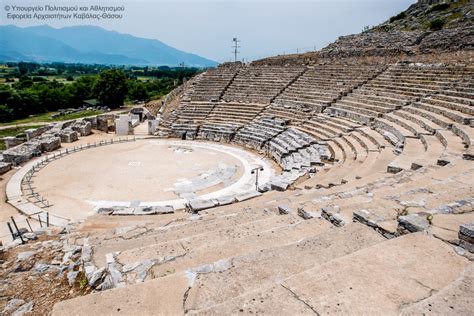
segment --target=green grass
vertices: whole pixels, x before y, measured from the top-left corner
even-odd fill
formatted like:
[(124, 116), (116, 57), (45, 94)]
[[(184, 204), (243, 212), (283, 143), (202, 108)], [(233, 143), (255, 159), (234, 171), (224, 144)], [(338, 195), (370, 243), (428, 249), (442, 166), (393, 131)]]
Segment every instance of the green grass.
[(0, 126), (14, 125), (21, 124), (33, 123), (46, 122), (50, 122), (61, 121), (72, 120), (90, 116), (98, 115), (103, 113), (103, 111), (96, 111), (89, 110), (80, 112), (61, 116), (53, 119), (50, 117), (57, 112), (50, 112), (31, 116), (27, 118), (16, 120), (10, 122), (4, 123), (0, 123)]

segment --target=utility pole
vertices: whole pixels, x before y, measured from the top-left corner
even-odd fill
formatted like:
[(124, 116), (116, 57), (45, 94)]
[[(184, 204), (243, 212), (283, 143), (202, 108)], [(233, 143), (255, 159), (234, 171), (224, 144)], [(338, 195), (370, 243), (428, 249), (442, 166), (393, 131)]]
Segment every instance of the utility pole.
[(184, 72), (185, 68), (185, 64), (186, 63), (182, 62), (178, 65), (181, 67), (182, 81), (183, 85), (185, 81)]
[(234, 62), (237, 62), (237, 57), (238, 53), (241, 53), (238, 50), (241, 46), (238, 45), (240, 41), (240, 40), (237, 39), (239, 38), (234, 37), (232, 41), (234, 42), (234, 45), (231, 47), (235, 50), (233, 50), (234, 56)]

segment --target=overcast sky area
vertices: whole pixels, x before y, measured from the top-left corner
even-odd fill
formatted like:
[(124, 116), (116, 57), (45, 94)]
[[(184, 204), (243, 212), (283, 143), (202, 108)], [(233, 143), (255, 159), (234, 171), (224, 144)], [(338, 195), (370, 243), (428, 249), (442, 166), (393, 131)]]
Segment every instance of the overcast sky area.
[[(96, 25), (108, 29), (141, 37), (157, 39), (176, 48), (201, 55), (219, 62), (230, 61), (233, 57), (231, 46), (233, 37), (237, 37), (241, 40), (240, 59), (251, 60), (273, 55), (306, 51), (322, 48), (342, 35), (358, 33), (367, 25), (376, 25), (405, 9), (417, 0), (300, 0), (292, 1), (248, 0), (166, 0), (133, 0), (111, 1), (104, 0), (86, 1), (0, 0), (0, 24), (5, 25), (27, 26), (48, 24), (54, 27), (60, 27), (76, 25)], [(124, 6), (123, 18), (119, 20), (58, 20), (44, 21), (30, 19), (22, 21), (12, 21), (5, 18), (5, 5), (23, 5), (119, 5)]]

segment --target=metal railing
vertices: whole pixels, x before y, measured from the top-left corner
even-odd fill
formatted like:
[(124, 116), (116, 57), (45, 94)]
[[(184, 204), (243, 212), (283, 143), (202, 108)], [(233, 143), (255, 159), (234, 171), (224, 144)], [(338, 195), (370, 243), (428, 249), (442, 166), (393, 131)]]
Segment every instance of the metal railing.
[[(29, 221), (35, 219), (34, 216), (26, 216), (25, 218), (15, 219), (12, 215), (10, 218), (11, 222), (9, 221), (6, 222), (12, 241), (15, 241), (16, 239), (20, 239), (22, 244), (24, 244), (28, 238), (23, 235), (27, 233), (32, 233), (36, 230), (32, 228), (32, 223)], [(46, 215), (44, 220), (42, 220), (40, 214), (37, 214), (37, 220), (39, 224), (40, 228), (46, 227), (50, 227), (49, 212), (46, 212), (45, 215)], [(7, 237), (7, 235), (1, 236), (0, 237), (1, 238)], [(28, 225), (25, 227), (22, 223)]]
[[(30, 168), (23, 177), (21, 181), (21, 191), (28, 201), (44, 210), (49, 208), (54, 205), (52, 204), (38, 192), (35, 191), (34, 182), (35, 174), (38, 172), (51, 162), (71, 154), (85, 150), (109, 145), (136, 141), (136, 137), (113, 139), (91, 143), (84, 145), (75, 146), (71, 148), (66, 148), (45, 156), (41, 158), (34, 164)], [(30, 232), (34, 231), (29, 220), (37, 221), (41, 227), (50, 227), (50, 216), (49, 211), (42, 211), (33, 215), (28, 215), (24, 214), (25, 219), (15, 220), (15, 218), (11, 216), (11, 222), (7, 220), (8, 229), (13, 240), (20, 238), (23, 244), (25, 241), (24, 235), (26, 227), (18, 227), (21, 220), (28, 226)], [(54, 215), (56, 217), (67, 220), (69, 219)]]

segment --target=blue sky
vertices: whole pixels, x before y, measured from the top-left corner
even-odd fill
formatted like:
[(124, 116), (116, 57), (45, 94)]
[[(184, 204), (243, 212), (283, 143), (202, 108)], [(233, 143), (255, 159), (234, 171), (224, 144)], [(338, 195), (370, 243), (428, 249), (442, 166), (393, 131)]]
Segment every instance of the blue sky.
[[(240, 59), (252, 60), (272, 55), (305, 51), (322, 48), (342, 35), (359, 33), (365, 25), (375, 25), (404, 10), (416, 0), (297, 0), (293, 1), (249, 0), (124, 0), (120, 1), (98, 0), (94, 1), (84, 0), (75, 1), (67, 0), (58, 1), (54, 0), (1, 0), (0, 15), (0, 24), (13, 24), (19, 26), (26, 26), (46, 24), (56, 27), (85, 24), (102, 26), (107, 29), (142, 37), (158, 39), (174, 47), (222, 62), (230, 60), (233, 56), (231, 52), (232, 38), (237, 37), (241, 40)], [(123, 19), (117, 20), (88, 21), (68, 20), (53, 20), (45, 22), (32, 19), (20, 21), (6, 20), (5, 15), (5, 5), (89, 5), (93, 4), (108, 5), (124, 5)]]

